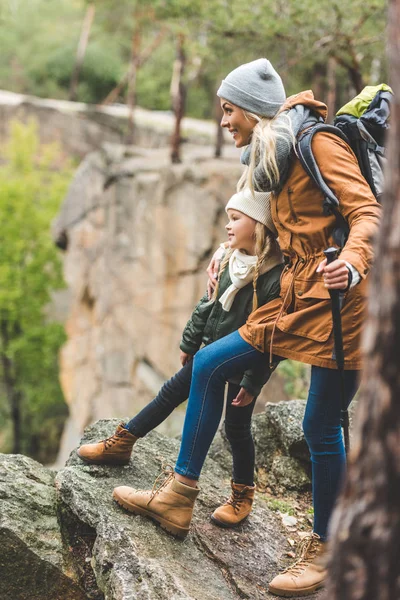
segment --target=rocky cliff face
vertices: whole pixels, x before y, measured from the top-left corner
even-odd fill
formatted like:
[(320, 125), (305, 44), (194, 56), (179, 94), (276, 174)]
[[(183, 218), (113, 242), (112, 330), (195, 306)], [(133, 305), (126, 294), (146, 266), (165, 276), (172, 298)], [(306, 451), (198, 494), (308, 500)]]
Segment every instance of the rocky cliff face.
[[(70, 292), (70, 308), (66, 327), (68, 341), (61, 353), (61, 382), (71, 416), (64, 438), (63, 458), (76, 443), (85, 426), (100, 418), (132, 415), (154, 396), (162, 383), (179, 369), (179, 341), (182, 330), (193, 308), (206, 289), (205, 268), (213, 251), (225, 237), (225, 204), (234, 191), (241, 171), (235, 151), (230, 159), (217, 161), (206, 158), (204, 150), (187, 151), (184, 164), (170, 166), (167, 152), (110, 145), (105, 145), (100, 151), (89, 154), (79, 168), (54, 226), (54, 237), (65, 250), (65, 278)], [(184, 412), (178, 410), (176, 415), (165, 423), (163, 431), (173, 434), (180, 432)], [(281, 400), (285, 397), (282, 388), (271, 383), (268, 387), (270, 394)]]
[[(149, 489), (165, 463), (174, 464), (179, 446), (178, 441), (153, 432), (136, 444), (130, 463), (127, 467), (85, 466), (73, 452), (66, 466), (55, 474), (27, 457), (0, 455), (0, 495), (1, 501), (0, 524), (0, 599), (5, 600), (163, 600), (235, 600), (239, 598), (272, 599), (267, 590), (268, 580), (290, 560), (285, 554), (293, 549), (286, 538), (293, 538), (292, 546), (301, 539), (290, 524), (287, 530), (279, 513), (272, 511), (265, 494), (257, 493), (254, 509), (247, 521), (235, 530), (223, 530), (210, 523), (210, 514), (228, 496), (231, 460), (220, 443), (217, 461), (211, 456), (207, 459), (200, 482), (201, 491), (195, 509), (191, 531), (185, 541), (176, 540), (147, 519), (127, 513), (112, 500), (112, 489), (118, 485), (128, 485), (141, 489)], [(308, 464), (294, 457), (304, 452), (304, 443), (299, 434), (304, 403), (294, 406), (290, 426), (284, 425), (287, 417), (285, 403), (268, 408), (266, 415), (255, 416), (258, 466), (272, 463), (276, 456), (291, 458), (297, 463), (298, 469), (309, 468)], [(98, 422), (86, 430), (83, 442), (97, 441), (112, 434), (118, 420)], [(310, 525), (304, 516), (305, 527), (309, 530)]]

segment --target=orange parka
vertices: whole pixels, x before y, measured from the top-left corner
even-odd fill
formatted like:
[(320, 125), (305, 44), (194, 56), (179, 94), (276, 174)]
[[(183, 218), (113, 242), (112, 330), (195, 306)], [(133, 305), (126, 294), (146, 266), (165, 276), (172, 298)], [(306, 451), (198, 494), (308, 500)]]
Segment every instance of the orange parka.
[[(239, 331), (242, 337), (255, 348), (272, 355), (293, 359), (316, 366), (337, 368), (333, 356), (334, 341), (329, 291), (325, 288), (322, 275), (316, 272), (318, 265), (324, 259), (323, 250), (335, 244), (331, 236), (337, 224), (334, 215), (323, 215), (323, 197), (320, 190), (305, 172), (298, 158), (293, 154), (289, 175), (280, 193), (273, 196), (271, 202), (272, 216), (279, 235), (279, 243), (287, 263), (281, 277), (281, 290), (279, 298), (259, 308), (251, 314), (247, 322)], [(350, 226), (350, 235), (339, 257), (355, 267), (361, 276), (361, 282), (350, 289), (345, 295), (342, 311), (342, 324), (344, 345), (345, 369), (361, 369), (360, 339), (365, 313), (367, 277), (373, 256), (371, 240), (379, 224), (380, 207), (360, 171), (356, 157), (346, 143), (332, 133), (320, 132), (313, 139), (312, 148), (317, 162), (325, 180), (339, 200), (339, 210)], [(326, 120), (327, 106), (314, 99), (312, 92), (308, 91), (289, 98), (284, 108), (289, 108), (301, 103), (307, 106)]]

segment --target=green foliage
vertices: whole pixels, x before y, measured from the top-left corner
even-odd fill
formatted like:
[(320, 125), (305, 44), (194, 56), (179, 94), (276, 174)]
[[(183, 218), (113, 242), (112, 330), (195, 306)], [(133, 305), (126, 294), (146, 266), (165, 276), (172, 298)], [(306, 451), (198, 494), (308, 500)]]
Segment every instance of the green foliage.
[[(60, 171), (60, 156), (56, 146), (43, 147), (39, 145), (35, 122), (25, 125), (14, 122), (10, 142), (4, 153), (4, 162), (0, 168), (0, 248), (0, 398), (1, 412), (8, 415), (6, 426), (10, 434), (10, 395), (6, 393), (5, 379), (9, 379), (14, 392), (21, 398), (22, 410), (22, 452), (43, 460), (54, 454), (57, 448), (57, 439), (67, 412), (58, 381), (58, 351), (65, 338), (63, 328), (58, 324), (47, 322), (45, 312), (53, 290), (63, 287), (61, 264), (50, 234), (50, 224), (58, 209), (71, 174), (70, 165), (64, 165)], [(3, 359), (7, 359), (9, 364), (7, 373)]]
[(291, 360), (285, 360), (280, 363), (278, 367), (280, 374), (283, 378), (285, 383), (285, 390), (291, 399), (306, 399), (309, 387), (310, 377), (310, 368), (309, 366), (299, 362)]
[(152, 110), (170, 110), (170, 98), (171, 68), (174, 58), (174, 49), (171, 40), (167, 40), (164, 44), (156, 50), (143, 68), (139, 69), (137, 77), (137, 102), (139, 106), (143, 106)]
[[(330, 57), (336, 59), (338, 103), (342, 104), (352, 95), (359, 79), (374, 84), (387, 78), (384, 47), (385, 39), (386, 3), (382, 0), (351, 0), (347, 3), (325, 0), (316, 3), (311, 0), (250, 0), (245, 3), (238, 0), (124, 0), (95, 0), (96, 13), (80, 78), (78, 100), (100, 102), (128, 70), (133, 31), (139, 24), (142, 50), (149, 47), (161, 28), (167, 31), (161, 45), (139, 69), (137, 85), (138, 103), (146, 108), (170, 109), (169, 85), (171, 77), (176, 36), (181, 33), (185, 39), (185, 50), (188, 60), (186, 75), (188, 87), (188, 115), (212, 117), (215, 90), (222, 77), (237, 65), (261, 56), (267, 56), (282, 76), (288, 95), (315, 86), (324, 100), (327, 94), (327, 64)], [(76, 49), (87, 4), (85, 0), (29, 0), (11, 0), (0, 5), (0, 87), (44, 96), (67, 97)]]
[[(78, 95), (80, 102), (95, 103), (104, 98), (113, 87), (117, 85), (121, 74), (122, 65), (115, 53), (110, 53), (107, 47), (95, 42), (88, 47), (81, 73)], [(59, 48), (49, 56), (43, 65), (37, 65), (29, 73), (36, 89), (40, 91), (41, 96), (62, 96), (69, 87), (74, 63), (76, 48), (72, 45)]]
[(288, 502), (278, 499), (272, 498), (268, 498), (266, 501), (267, 506), (273, 511), (278, 512), (292, 516), (295, 516), (296, 512), (292, 505)]

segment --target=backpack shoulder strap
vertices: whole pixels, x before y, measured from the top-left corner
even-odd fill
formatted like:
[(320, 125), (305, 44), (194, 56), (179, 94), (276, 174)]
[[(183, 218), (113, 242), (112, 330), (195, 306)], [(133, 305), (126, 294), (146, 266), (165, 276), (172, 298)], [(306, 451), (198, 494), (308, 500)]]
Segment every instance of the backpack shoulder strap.
[(298, 136), (296, 148), (298, 157), (304, 169), (309, 176), (320, 189), (324, 195), (323, 206), (323, 211), (325, 215), (334, 214), (338, 222), (338, 226), (333, 233), (333, 237), (336, 243), (342, 248), (347, 240), (349, 230), (348, 224), (338, 209), (339, 205), (339, 200), (324, 180), (312, 150), (312, 141), (315, 135), (320, 132), (325, 132), (333, 134), (340, 138), (348, 144), (350, 144), (345, 134), (337, 127), (323, 123), (317, 123), (317, 124), (305, 130)]
[(323, 208), (325, 214), (331, 214), (335, 208), (339, 207), (339, 202), (336, 196), (326, 183), (322, 175), (313, 153), (312, 148), (312, 141), (315, 135), (320, 132), (324, 132), (331, 133), (340, 138), (348, 144), (348, 140), (344, 133), (337, 127), (323, 123), (317, 123), (317, 124), (301, 132), (297, 140), (297, 151), (298, 157), (305, 171), (321, 190), (324, 196)]

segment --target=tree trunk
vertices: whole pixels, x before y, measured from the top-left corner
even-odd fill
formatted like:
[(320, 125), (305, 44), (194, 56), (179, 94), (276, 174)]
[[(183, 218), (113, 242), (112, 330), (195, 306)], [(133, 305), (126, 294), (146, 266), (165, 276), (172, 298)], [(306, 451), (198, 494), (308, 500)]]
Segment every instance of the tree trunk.
[(326, 71), (326, 64), (317, 63), (314, 68), (312, 75), (312, 88), (314, 95), (316, 99), (321, 100), (324, 98), (324, 94)]
[[(154, 51), (158, 48), (166, 34), (167, 28), (163, 27), (158, 33), (151, 44), (147, 47), (145, 51), (138, 56), (136, 60), (136, 70), (142, 66), (151, 56)], [(104, 99), (101, 103), (101, 105), (107, 105), (111, 104), (116, 101), (118, 97), (129, 80), (131, 69), (126, 73), (124, 74), (117, 85)], [(139, 48), (137, 48), (137, 53), (139, 52)], [(138, 45), (140, 46), (140, 42)]]
[(173, 73), (171, 83), (171, 92), (172, 106), (175, 117), (175, 124), (174, 131), (171, 138), (171, 163), (180, 163), (181, 161), (180, 151), (181, 141), (181, 122), (185, 112), (186, 88), (183, 82), (183, 77), (186, 64), (186, 56), (184, 46), (185, 38), (183, 34), (179, 34), (177, 42), (177, 52), (175, 62), (174, 60)]
[(336, 60), (333, 56), (328, 59), (327, 74), (327, 96), (328, 118), (329, 122), (332, 122), (336, 111), (336, 93), (337, 89), (336, 74), (336, 67), (337, 65)]
[(129, 79), (129, 70), (120, 80), (116, 87), (111, 90), (101, 103), (102, 106), (105, 106), (111, 104), (115, 102), (122, 91), (124, 87), (127, 83)]
[(394, 92), (389, 142), (383, 217), (377, 241), (377, 254), (371, 283), (368, 321), (364, 338), (365, 366), (353, 449), (349, 458), (349, 470), (344, 492), (335, 511), (332, 524), (332, 555), (327, 598), (331, 600), (394, 600), (400, 598), (400, 389), (399, 365), (400, 345), (400, 79), (400, 0), (391, 0), (389, 7), (389, 55), (391, 67), (391, 82)]
[(222, 111), (220, 102), (220, 98), (215, 94), (214, 114), (216, 123), (216, 131), (215, 148), (215, 152), (214, 154), (215, 158), (220, 158), (222, 155), (222, 151), (224, 140), (223, 130), (220, 125), (222, 116)]
[(88, 6), (82, 27), (80, 38), (78, 45), (74, 68), (71, 78), (69, 96), (69, 100), (75, 100), (76, 98), (77, 90), (81, 68), (83, 63), (88, 43), (96, 8), (94, 3)]

